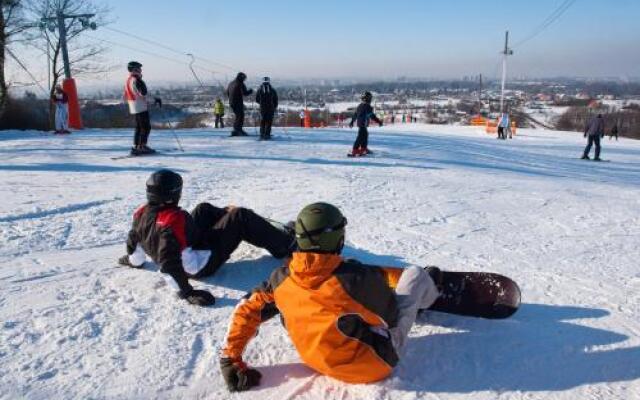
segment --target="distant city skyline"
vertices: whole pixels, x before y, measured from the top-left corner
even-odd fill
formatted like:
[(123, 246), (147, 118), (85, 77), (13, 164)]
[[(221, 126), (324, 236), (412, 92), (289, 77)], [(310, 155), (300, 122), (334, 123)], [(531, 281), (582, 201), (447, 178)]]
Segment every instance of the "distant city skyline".
[[(207, 83), (228, 81), (241, 69), (254, 79), (267, 75), (277, 79), (356, 79), (360, 80), (410, 78), (459, 78), (483, 73), (488, 79), (498, 78), (505, 30), (509, 30), (514, 54), (509, 60), (509, 76), (538, 78), (559, 76), (603, 78), (640, 77), (640, 29), (636, 21), (640, 15), (640, 2), (632, 0), (599, 1), (595, 0), (518, 2), (498, 0), (448, 2), (359, 0), (344, 2), (333, 0), (315, 3), (286, 0), (274, 2), (216, 0), (190, 0), (187, 5), (153, 0), (112, 0), (105, 3), (111, 10), (111, 24), (87, 35), (86, 42), (106, 41), (109, 50), (104, 57), (105, 63), (114, 67), (113, 71), (87, 81), (92, 84), (120, 82), (126, 73), (125, 63), (134, 59), (143, 63), (146, 80), (151, 81), (191, 82), (194, 78), (188, 67), (189, 57), (178, 53), (194, 53), (197, 57), (198, 75)], [(29, 56), (27, 63), (36, 76), (46, 78), (46, 59), (40, 55)], [(559, 7), (568, 3), (573, 3), (553, 24), (540, 31), (541, 24)], [(536, 32), (540, 33), (521, 45), (517, 44)], [(158, 43), (164, 47), (136, 39), (137, 36)], [(13, 65), (13, 76), (21, 76)]]

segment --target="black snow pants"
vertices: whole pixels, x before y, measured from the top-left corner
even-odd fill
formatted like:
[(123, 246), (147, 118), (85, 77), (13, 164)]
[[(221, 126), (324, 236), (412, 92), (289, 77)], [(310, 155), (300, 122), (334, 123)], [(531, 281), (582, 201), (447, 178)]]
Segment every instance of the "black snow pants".
[(353, 145), (353, 150), (358, 150), (356, 149), (362, 148), (367, 149), (368, 147), (368, 135), (369, 135), (367, 127), (359, 127), (358, 134), (356, 140)]
[(245, 114), (244, 107), (244, 105), (235, 105), (237, 106), (232, 106), (232, 109), (235, 115), (235, 119), (233, 127), (233, 132), (231, 133), (239, 133), (243, 130)]
[(595, 142), (595, 159), (599, 159), (600, 155), (601, 148), (600, 143), (600, 135), (596, 135), (592, 136), (588, 136), (588, 143), (584, 151), (584, 157), (588, 156), (590, 152), (592, 146)]
[(271, 139), (271, 133), (274, 116), (274, 113), (261, 113), (260, 136), (261, 139)]
[(275, 227), (266, 220), (249, 209), (237, 207), (228, 211), (215, 207), (208, 203), (200, 203), (191, 213), (199, 232), (194, 248), (211, 250), (212, 254), (206, 266), (193, 277), (199, 278), (212, 275), (226, 262), (243, 240), (255, 246), (266, 249), (276, 258), (282, 258), (290, 255), (294, 245), (295, 237)]
[(215, 128), (224, 128), (224, 115), (218, 115), (215, 115)]
[(151, 129), (149, 112), (145, 110), (145, 112), (134, 114), (136, 127), (135, 125), (134, 142), (134, 146), (143, 146), (147, 144), (148, 139)]

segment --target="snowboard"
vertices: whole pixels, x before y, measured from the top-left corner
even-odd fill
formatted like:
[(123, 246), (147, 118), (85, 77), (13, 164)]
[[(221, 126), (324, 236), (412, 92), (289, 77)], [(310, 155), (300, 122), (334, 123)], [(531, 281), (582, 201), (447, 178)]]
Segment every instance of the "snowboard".
[(441, 295), (428, 310), (460, 315), (490, 319), (502, 319), (510, 317), (518, 310), (521, 300), (521, 291), (516, 282), (506, 276), (494, 273), (478, 272), (453, 272), (443, 271), (442, 281), (439, 286)]

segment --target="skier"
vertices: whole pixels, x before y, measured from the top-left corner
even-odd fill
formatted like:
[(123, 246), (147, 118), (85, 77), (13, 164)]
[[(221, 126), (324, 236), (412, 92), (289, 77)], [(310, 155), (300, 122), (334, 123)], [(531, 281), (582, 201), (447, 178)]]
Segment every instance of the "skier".
[(589, 154), (592, 146), (595, 142), (595, 154), (594, 161), (601, 161), (600, 157), (600, 153), (601, 149), (600, 142), (601, 137), (604, 137), (604, 120), (602, 114), (599, 114), (589, 122), (585, 129), (584, 136), (585, 138), (588, 137), (588, 143), (581, 158), (589, 160)]
[(305, 119), (306, 113), (305, 115), (305, 110), (301, 110), (299, 114), (300, 122), (300, 126), (301, 128), (305, 128)]
[(271, 140), (271, 129), (275, 112), (276, 112), (278, 105), (278, 96), (276, 90), (272, 88), (269, 77), (264, 77), (263, 82), (256, 94), (256, 101), (260, 106), (261, 119), (260, 134), (260, 140)]
[(224, 119), (223, 119), (225, 111), (224, 105), (221, 99), (217, 98), (214, 104), (213, 108), (215, 119), (215, 129), (218, 129), (219, 127), (223, 129), (224, 127)]
[(369, 121), (373, 120), (381, 126), (383, 125), (382, 121), (378, 119), (374, 112), (372, 106), (371, 108), (372, 95), (369, 91), (365, 91), (361, 97), (362, 102), (357, 108), (349, 125), (351, 129), (357, 119), (358, 135), (355, 142), (354, 142), (352, 151), (349, 156), (362, 156), (373, 153), (368, 148), (368, 129)]
[(207, 203), (201, 203), (189, 214), (178, 206), (181, 195), (183, 182), (180, 175), (170, 170), (163, 169), (153, 173), (146, 182), (147, 203), (138, 208), (134, 213), (133, 222), (126, 244), (127, 253), (117, 261), (122, 265), (138, 268), (143, 266), (146, 257), (151, 258), (160, 268), (168, 282), (177, 292), (178, 296), (192, 304), (205, 306), (214, 304), (215, 298), (208, 292), (194, 289), (189, 283), (188, 278), (200, 278), (214, 274), (227, 260), (242, 241), (246, 241), (258, 247), (265, 248), (276, 258), (282, 258), (290, 255), (295, 245), (294, 234), (276, 228), (266, 220), (249, 209), (231, 206), (219, 208)]
[(507, 113), (502, 113), (502, 114), (498, 123), (498, 139), (501, 139), (506, 140), (507, 136), (507, 131), (508, 133), (509, 139), (512, 139), (512, 135), (511, 131), (509, 114)]
[(55, 134), (67, 134), (71, 133), (68, 129), (68, 95), (64, 91), (61, 85), (59, 84), (55, 86), (55, 90), (51, 97), (51, 102), (55, 104), (56, 108), (55, 119)]
[(618, 141), (618, 137), (619, 131), (617, 121), (612, 128), (610, 133), (609, 140), (611, 140), (614, 136), (617, 142)]
[(229, 104), (235, 115), (235, 119), (233, 129), (230, 136), (249, 136), (243, 129), (245, 113), (244, 106), (243, 97), (253, 94), (253, 89), (247, 89), (245, 82), (247, 78), (246, 74), (242, 72), (239, 72), (236, 77), (228, 86), (226, 93), (229, 99)]
[(147, 99), (148, 90), (146, 85), (142, 78), (142, 64), (136, 61), (130, 61), (127, 67), (130, 74), (126, 82), (124, 92), (124, 97), (129, 107), (130, 114), (134, 116), (136, 124), (134, 138), (134, 145), (131, 150), (131, 155), (135, 156), (155, 153), (156, 151), (147, 146), (148, 139), (151, 128)]
[(391, 374), (405, 348), (407, 337), (419, 310), (429, 308), (440, 295), (436, 285), (442, 273), (435, 266), (428, 270), (417, 267), (402, 269), (364, 265), (354, 260), (345, 260), (340, 255), (344, 244), (346, 219), (336, 207), (326, 203), (314, 203), (304, 208), (298, 215), (295, 226), (298, 249), (288, 264), (275, 270), (267, 281), (247, 295), (235, 308), (221, 352), (220, 367), (229, 391), (244, 391), (260, 384), (261, 373), (243, 363), (242, 356), (249, 341), (257, 334), (259, 325), (279, 313), (290, 338), (304, 363), (319, 373), (349, 383), (366, 383), (381, 380)]

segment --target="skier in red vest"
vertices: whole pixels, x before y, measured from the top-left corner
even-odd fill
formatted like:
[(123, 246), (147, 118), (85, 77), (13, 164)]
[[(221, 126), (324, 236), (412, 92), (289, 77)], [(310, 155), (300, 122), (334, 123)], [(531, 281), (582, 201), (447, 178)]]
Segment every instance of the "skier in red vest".
[(129, 108), (130, 114), (134, 116), (136, 125), (134, 139), (134, 145), (131, 150), (131, 155), (135, 156), (140, 155), (152, 154), (156, 151), (147, 146), (148, 139), (151, 128), (147, 99), (148, 90), (146, 85), (142, 78), (142, 64), (132, 60), (128, 65), (128, 70), (130, 74), (126, 82), (124, 92), (124, 96)]

